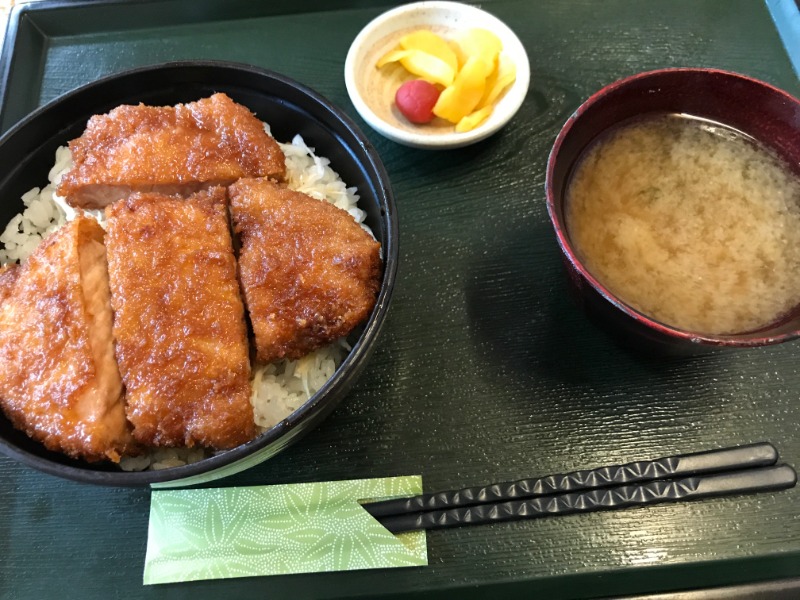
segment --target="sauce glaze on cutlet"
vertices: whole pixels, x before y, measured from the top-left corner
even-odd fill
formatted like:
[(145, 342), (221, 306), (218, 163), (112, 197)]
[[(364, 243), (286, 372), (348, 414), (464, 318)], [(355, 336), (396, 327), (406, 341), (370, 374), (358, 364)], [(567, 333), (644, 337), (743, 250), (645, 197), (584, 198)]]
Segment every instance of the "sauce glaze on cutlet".
[(148, 106), (143, 104), (119, 106), (106, 114), (91, 117), (82, 136), (68, 143), (75, 166), (64, 175), (58, 186), (58, 194), (66, 198), (73, 207), (101, 208), (134, 192), (150, 192), (185, 195), (216, 185), (227, 185), (242, 177), (271, 177), (281, 181), (285, 176), (285, 158), (276, 141), (265, 132), (263, 124), (245, 107), (232, 101), (227, 95), (219, 93), (195, 102), (164, 107)]
[(15, 281), (16, 281), (19, 274), (19, 265), (16, 263), (11, 263), (0, 267), (0, 302), (1, 302), (11, 295)]
[(245, 300), (254, 332), (258, 361), (269, 362), (283, 358), (297, 359), (330, 342), (346, 335), (367, 318), (376, 301), (382, 269), (379, 244), (346, 212), (329, 203), (286, 188), (266, 179), (243, 179), (229, 187), (235, 231), (240, 237), (239, 270)]
[(157, 446), (192, 446), (197, 444), (218, 449), (230, 448), (254, 438), (256, 431), (250, 397), (250, 364), (243, 305), (240, 296), (227, 215), (225, 189), (217, 187), (185, 199), (155, 194), (136, 194), (105, 209), (108, 220), (107, 241), (117, 357), (127, 391), (127, 414), (134, 427), (134, 436), (142, 444)]
[(0, 404), (14, 425), (51, 450), (63, 452), (69, 456), (94, 461), (107, 458), (115, 461), (135, 447), (125, 416), (119, 372), (114, 361), (107, 273), (102, 243), (104, 231), (95, 220), (79, 216), (41, 243), (23, 266), (4, 271), (3, 279), (14, 274), (15, 279), (0, 306)]

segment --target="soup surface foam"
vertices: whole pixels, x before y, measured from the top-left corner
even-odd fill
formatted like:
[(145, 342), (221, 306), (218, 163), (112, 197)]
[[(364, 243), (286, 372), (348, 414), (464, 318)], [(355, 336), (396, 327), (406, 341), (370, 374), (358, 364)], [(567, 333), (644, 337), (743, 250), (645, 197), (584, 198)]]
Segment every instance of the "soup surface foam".
[(628, 305), (661, 322), (685, 330), (709, 334), (728, 334), (756, 330), (772, 323), (800, 304), (800, 180), (781, 160), (747, 136), (718, 123), (682, 115), (661, 115), (633, 121), (602, 134), (581, 157), (567, 187), (566, 220), (569, 237), (578, 256), (597, 280)]

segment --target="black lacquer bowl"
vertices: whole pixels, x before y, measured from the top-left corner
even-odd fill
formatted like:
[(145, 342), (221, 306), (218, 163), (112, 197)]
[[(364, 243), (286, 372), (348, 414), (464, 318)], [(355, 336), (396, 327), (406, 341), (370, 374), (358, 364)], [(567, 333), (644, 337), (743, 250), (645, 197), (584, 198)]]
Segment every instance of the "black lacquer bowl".
[(314, 91), (281, 75), (255, 67), (231, 63), (187, 61), (150, 66), (108, 76), (62, 96), (26, 117), (0, 139), (0, 199), (0, 223), (4, 224), (24, 208), (19, 197), (33, 187), (46, 185), (57, 147), (82, 134), (89, 116), (106, 112), (120, 104), (172, 105), (223, 92), (270, 124), (274, 136), (281, 141), (289, 141), (299, 133), (318, 155), (330, 158), (332, 167), (349, 186), (357, 186), (360, 197), (359, 205), (367, 214), (366, 221), (383, 247), (384, 273), (376, 304), (366, 324), (356, 333), (352, 349), (328, 383), (289, 417), (250, 442), (191, 464), (156, 471), (124, 472), (111, 463), (89, 464), (49, 451), (12, 427), (9, 421), (0, 413), (0, 452), (42, 471), (76, 481), (113, 486), (153, 486), (175, 487), (202, 483), (238, 472), (270, 458), (319, 424), (352, 388), (374, 347), (389, 307), (398, 261), (398, 225), (394, 200), (386, 171), (370, 142), (346, 115)]

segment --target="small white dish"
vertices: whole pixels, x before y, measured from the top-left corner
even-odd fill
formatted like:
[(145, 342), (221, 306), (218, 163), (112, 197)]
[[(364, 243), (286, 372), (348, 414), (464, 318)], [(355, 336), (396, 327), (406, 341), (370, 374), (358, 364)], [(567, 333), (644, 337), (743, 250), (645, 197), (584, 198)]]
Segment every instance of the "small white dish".
[[(505, 125), (519, 109), (527, 93), (530, 80), (530, 65), (524, 46), (511, 29), (496, 17), (474, 6), (450, 1), (424, 1), (397, 7), (375, 18), (360, 32), (351, 45), (346, 58), (344, 71), (346, 88), (353, 104), (360, 115), (377, 132), (391, 140), (410, 147), (433, 149), (448, 149), (466, 146), (487, 138)], [(403, 32), (425, 27), (446, 36), (448, 31), (482, 28), (492, 31), (502, 42), (504, 50), (516, 65), (516, 80), (505, 92), (486, 121), (471, 131), (460, 133), (454, 132), (454, 126), (436, 118), (431, 124), (420, 125), (410, 124), (398, 111), (394, 104), (394, 93), (404, 79), (414, 79), (399, 64), (385, 66), (379, 71), (375, 66), (378, 58), (396, 46)]]

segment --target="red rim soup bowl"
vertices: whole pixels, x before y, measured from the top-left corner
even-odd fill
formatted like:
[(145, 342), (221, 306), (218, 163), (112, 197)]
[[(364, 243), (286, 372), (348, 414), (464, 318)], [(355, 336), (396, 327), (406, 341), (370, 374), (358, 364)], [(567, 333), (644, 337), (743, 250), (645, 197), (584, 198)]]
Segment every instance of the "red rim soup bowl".
[(760, 329), (740, 333), (715, 335), (679, 329), (653, 319), (626, 304), (592, 275), (578, 257), (570, 239), (565, 221), (565, 193), (573, 170), (585, 149), (602, 133), (629, 119), (650, 114), (677, 113), (710, 119), (747, 134), (778, 155), (800, 178), (800, 100), (769, 84), (740, 74), (712, 69), (676, 68), (646, 72), (619, 80), (601, 89), (581, 105), (566, 122), (556, 139), (548, 160), (545, 186), (548, 213), (562, 253), (572, 291), (589, 316), (626, 345), (660, 354), (691, 354), (718, 347), (754, 347), (780, 343), (800, 337), (800, 304), (778, 320)]

